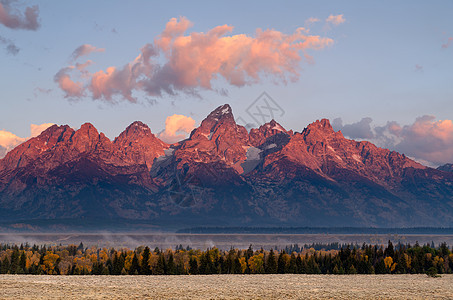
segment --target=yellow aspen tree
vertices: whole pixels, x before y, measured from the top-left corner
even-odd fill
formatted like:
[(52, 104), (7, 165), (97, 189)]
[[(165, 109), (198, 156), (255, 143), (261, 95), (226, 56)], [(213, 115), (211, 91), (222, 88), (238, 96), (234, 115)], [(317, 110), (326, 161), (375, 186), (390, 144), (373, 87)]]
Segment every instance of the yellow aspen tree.
[(239, 261), (241, 265), (241, 273), (244, 274), (246, 269), (247, 269), (247, 265), (245, 257), (241, 257), (240, 256)]
[(386, 257), (385, 256), (384, 263), (386, 268), (389, 269), (392, 267), (393, 261), (392, 257), (388, 257), (390, 256)]
[(408, 254), (404, 253), (404, 255), (406, 263), (406, 267), (409, 271), (411, 267), (411, 258)]
[(132, 264), (132, 260), (134, 255), (134, 251), (127, 251), (127, 255), (126, 255), (124, 267), (127, 272), (129, 272), (130, 269)]
[(257, 254), (259, 255), (254, 255), (251, 257), (250, 258), (248, 262), (249, 263), (249, 267), (251, 271), (251, 273), (256, 274), (262, 273), (263, 269), (264, 261), (264, 254), (262, 253)]
[(52, 251), (47, 251), (47, 252), (43, 259), (43, 263), (44, 265), (43, 270), (48, 274), (53, 274), (56, 262), (57, 261), (59, 257), (58, 255), (51, 252)]

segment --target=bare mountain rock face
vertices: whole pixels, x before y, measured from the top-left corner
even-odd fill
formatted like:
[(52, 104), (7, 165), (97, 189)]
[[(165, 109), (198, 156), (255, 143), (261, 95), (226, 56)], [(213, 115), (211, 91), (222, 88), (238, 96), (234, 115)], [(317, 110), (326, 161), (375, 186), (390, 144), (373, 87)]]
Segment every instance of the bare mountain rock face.
[(121, 161), (126, 162), (132, 165), (137, 164), (141, 165), (145, 164), (149, 170), (151, 169), (154, 159), (160, 156), (164, 155), (164, 151), (170, 147), (152, 134), (150, 128), (144, 123), (137, 121), (128, 126), (113, 142), (113, 147), (117, 152), (121, 153)]
[(274, 120), (271, 120), (270, 122), (260, 126), (260, 127), (256, 129), (254, 128), (250, 130), (249, 138), (250, 142), (253, 146), (258, 147), (262, 145), (267, 142), (269, 138), (275, 135), (286, 135), (291, 136), (293, 135), (292, 131), (289, 132), (284, 129), (281, 125)]
[[(150, 176), (146, 158), (152, 157), (151, 161), (169, 147), (151, 134), (147, 140), (146, 134), (123, 134), (113, 143), (102, 133), (98, 132), (92, 124), (86, 123), (76, 132), (68, 126), (52, 126), (38, 136), (27, 141), (9, 152), (0, 162), (0, 197), (1, 217), (8, 218), (77, 218), (85, 216), (100, 217), (126, 217), (136, 218), (151, 217), (152, 211), (143, 208), (158, 188)], [(137, 140), (155, 147), (134, 156), (136, 149), (127, 145)]]
[(180, 148), (176, 150), (175, 155), (180, 158), (182, 163), (189, 161), (197, 161), (207, 163), (222, 160), (225, 164), (232, 165), (241, 160), (246, 160), (246, 150), (245, 148), (248, 144), (248, 132), (243, 126), (237, 125), (234, 119), (231, 108), (228, 104), (216, 108), (201, 124), (200, 127), (193, 130), (189, 138), (183, 142)]
[(93, 218), (100, 220), (145, 220), (157, 225), (187, 226), (202, 225), (237, 226), (382, 226), (387, 227), (410, 226), (438, 226), (447, 227), (453, 225), (453, 173), (449, 165), (438, 170), (423, 166), (402, 154), (377, 147), (371, 143), (346, 139), (340, 131), (335, 132), (327, 119), (318, 120), (299, 132), (288, 131), (274, 120), (248, 132), (235, 122), (231, 107), (226, 104), (215, 109), (187, 139), (169, 146), (157, 138), (144, 123), (134, 122), (112, 142), (88, 122), (76, 131), (67, 126), (53, 126), (9, 152), (0, 162), (0, 218), (6, 220), (29, 219), (68, 219)]
[(236, 124), (230, 106), (226, 104), (217, 108), (201, 123), (200, 127), (194, 129), (188, 138), (172, 148), (169, 155), (157, 159), (151, 173), (155, 179), (163, 185), (158, 197), (162, 208), (166, 213), (180, 217), (201, 216), (212, 219), (213, 223), (220, 214), (225, 219), (230, 215), (232, 220), (237, 218), (241, 219), (250, 213), (250, 207), (244, 199), (251, 196), (251, 188), (240, 174), (244, 172), (241, 165), (247, 158), (247, 149), (249, 145), (248, 131), (242, 126)]
[(449, 172), (453, 172), (453, 164), (448, 163), (448, 164), (443, 165), (438, 167), (437, 169), (442, 171)]

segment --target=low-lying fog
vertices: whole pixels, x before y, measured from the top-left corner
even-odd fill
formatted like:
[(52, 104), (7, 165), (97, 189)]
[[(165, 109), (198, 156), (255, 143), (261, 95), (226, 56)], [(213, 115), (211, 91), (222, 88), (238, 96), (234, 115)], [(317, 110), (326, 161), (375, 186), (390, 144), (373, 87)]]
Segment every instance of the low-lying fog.
[(283, 248), (288, 245), (295, 244), (301, 246), (305, 244), (320, 243), (325, 244), (329, 243), (378, 244), (387, 244), (388, 241), (414, 244), (418, 241), (420, 245), (433, 242), (436, 246), (445, 241), (448, 245), (453, 245), (453, 235), (432, 235), (410, 234), (403, 235), (391, 234), (280, 234), (187, 234), (165, 233), (113, 233), (101, 232), (99, 233), (7, 233), (0, 234), (0, 244), (18, 244), (25, 243), (41, 245), (63, 245), (83, 243), (85, 247), (95, 246), (100, 247), (126, 247), (132, 249), (142, 245), (146, 245), (152, 248), (157, 247), (161, 249), (174, 248), (180, 245), (200, 249), (205, 249), (211, 247), (227, 250), (232, 247), (241, 249), (245, 249), (252, 245), (254, 249), (265, 248), (263, 249), (278, 248)]

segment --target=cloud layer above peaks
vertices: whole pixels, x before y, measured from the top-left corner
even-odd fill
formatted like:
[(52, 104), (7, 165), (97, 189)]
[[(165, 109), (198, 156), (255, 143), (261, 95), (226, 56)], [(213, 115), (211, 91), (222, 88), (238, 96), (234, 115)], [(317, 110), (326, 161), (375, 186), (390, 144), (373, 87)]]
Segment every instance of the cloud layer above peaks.
[[(193, 24), (187, 19), (183, 17), (178, 19), (172, 18), (158, 37), (151, 43), (144, 45), (136, 58), (124, 66), (113, 66), (92, 73), (88, 71), (89, 64), (77, 64), (62, 68), (53, 78), (67, 98), (89, 97), (95, 100), (115, 101), (125, 100), (136, 103), (134, 92), (142, 92), (149, 96), (158, 97), (183, 93), (197, 96), (200, 90), (216, 90), (213, 86), (213, 80), (222, 79), (232, 86), (240, 87), (260, 83), (266, 76), (276, 82), (298, 81), (300, 74), (300, 62), (305, 59), (312, 60), (305, 50), (319, 50), (333, 44), (333, 39), (309, 34), (309, 30), (301, 27), (291, 34), (286, 34), (273, 29), (257, 29), (254, 35), (240, 34), (232, 35), (233, 27), (228, 25), (217, 26), (206, 32), (196, 32), (186, 33)], [(105, 50), (89, 45), (82, 45), (75, 50), (71, 57), (75, 61), (85, 55)]]
[(398, 151), (416, 159), (422, 163), (433, 166), (436, 166), (453, 162), (453, 124), (452, 120), (436, 120), (436, 116), (426, 115), (417, 118), (413, 124), (405, 125), (401, 125), (394, 121), (389, 121), (385, 126), (371, 126), (372, 118), (364, 118), (359, 122), (343, 125), (342, 121), (339, 117), (331, 123), (335, 130), (341, 130), (344, 135), (350, 138), (368, 140), (379, 146)]

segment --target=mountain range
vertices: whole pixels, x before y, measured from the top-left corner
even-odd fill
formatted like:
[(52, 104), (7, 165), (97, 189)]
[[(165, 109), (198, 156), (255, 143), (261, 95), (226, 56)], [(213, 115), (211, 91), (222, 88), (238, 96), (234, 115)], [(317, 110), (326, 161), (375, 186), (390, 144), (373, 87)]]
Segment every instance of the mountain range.
[(249, 131), (236, 123), (230, 106), (226, 104), (217, 108), (204, 119), (199, 127), (194, 129), (188, 139), (169, 145), (158, 139), (144, 122), (134, 122), (112, 141), (88, 122), (77, 130), (64, 126), (53, 125), (38, 136), (30, 139), (9, 152), (0, 161), (0, 219), (10, 222), (24, 222), (28, 220), (90, 220), (119, 222), (140, 220), (161, 228), (168, 226), (341, 226), (396, 227), (429, 226), (451, 227), (453, 223), (453, 175), (451, 164), (435, 169), (420, 164), (402, 154), (378, 147), (367, 141), (356, 141), (345, 138), (340, 131), (335, 132), (327, 119), (317, 120), (299, 132), (288, 131), (274, 120)]

